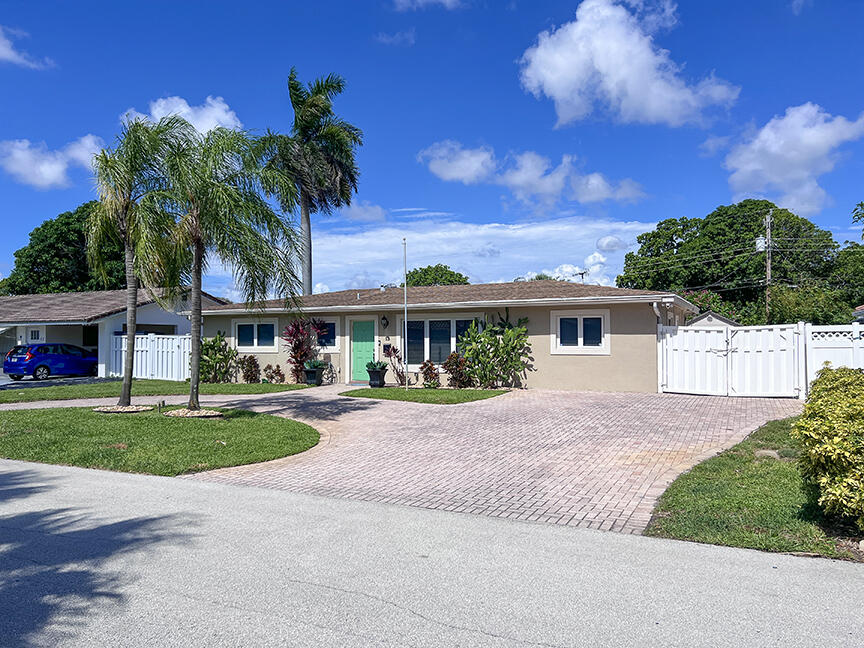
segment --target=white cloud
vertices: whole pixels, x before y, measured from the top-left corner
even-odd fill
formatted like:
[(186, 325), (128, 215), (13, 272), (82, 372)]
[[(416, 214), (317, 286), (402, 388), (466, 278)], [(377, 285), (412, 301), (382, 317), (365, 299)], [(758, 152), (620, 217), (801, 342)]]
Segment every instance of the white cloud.
[(561, 163), (554, 169), (550, 160), (534, 152), (528, 151), (514, 156), (515, 164), (498, 175), (495, 181), (509, 188), (516, 198), (524, 202), (528, 202), (534, 198), (544, 204), (553, 203), (559, 199), (566, 186), (567, 181), (573, 172), (572, 156), (563, 156)]
[(495, 171), (495, 162), (493, 150), (485, 147), (466, 149), (458, 142), (446, 140), (434, 144), (418, 153), (418, 160), (427, 164), (431, 172), (440, 178), (447, 181), (457, 181), (467, 185), (480, 182), (488, 178)]
[(585, 118), (599, 108), (625, 123), (665, 124), (675, 127), (687, 124), (701, 124), (705, 121), (704, 112), (712, 106), (729, 106), (736, 100), (740, 89), (710, 74), (696, 83), (688, 83), (682, 76), (682, 68), (672, 60), (670, 53), (655, 43), (651, 32), (675, 25), (674, 5), (667, 1), (658, 5), (631, 0), (632, 12), (616, 0), (584, 0), (576, 10), (576, 19), (556, 29), (539, 34), (537, 43), (525, 52), (520, 62), (522, 87), (539, 98), (545, 96), (554, 101), (559, 126)]
[(704, 157), (712, 157), (724, 149), (728, 148), (731, 138), (728, 136), (709, 136), (699, 145), (700, 155)]
[(420, 152), (417, 159), (427, 163), (430, 171), (443, 180), (474, 184), (485, 182), (506, 186), (517, 199), (524, 203), (547, 207), (556, 203), (564, 197), (583, 203), (599, 202), (609, 200), (631, 202), (640, 199), (644, 194), (639, 184), (629, 178), (613, 183), (600, 173), (581, 174), (575, 166), (575, 156), (565, 155), (556, 167), (549, 158), (532, 151), (517, 153), (502, 161), (497, 159), (492, 148), (484, 147), (468, 149), (458, 142), (447, 140), (435, 144)]
[(830, 198), (818, 182), (818, 177), (832, 171), (838, 160), (837, 149), (845, 143), (864, 137), (864, 113), (853, 122), (842, 116), (832, 116), (817, 105), (809, 102), (802, 105), (788, 108), (784, 115), (774, 117), (754, 135), (734, 147), (726, 157), (724, 165), (731, 173), (729, 182), (736, 200), (749, 196), (777, 196), (779, 204), (805, 216), (815, 214), (830, 202)]
[(394, 8), (398, 11), (405, 11), (421, 9), (438, 5), (448, 10), (456, 9), (462, 6), (461, 0), (394, 0)]
[(145, 118), (155, 121), (170, 115), (178, 115), (186, 120), (201, 133), (205, 133), (217, 127), (222, 127), (233, 129), (243, 127), (241, 122), (222, 97), (208, 96), (203, 104), (192, 106), (186, 100), (178, 96), (171, 96), (158, 99), (149, 103), (149, 114), (143, 114), (131, 107), (121, 118), (128, 119)]
[(90, 169), (93, 155), (103, 147), (103, 142), (99, 137), (89, 134), (68, 144), (64, 148), (53, 150), (48, 148), (44, 142), (35, 144), (26, 139), (4, 141), (0, 142), (0, 167), (20, 183), (30, 185), (39, 189), (46, 189), (66, 187), (70, 184), (68, 170), (73, 166)]
[[(461, 220), (430, 220), (376, 223), (364, 228), (336, 229), (321, 227), (314, 229), (313, 279), (335, 290), (377, 286), (388, 283), (400, 283), (402, 275), (402, 238), (407, 236), (409, 268), (442, 263), (468, 275), (472, 282), (508, 281), (540, 268), (563, 270), (561, 266), (583, 259), (580, 269), (587, 269), (592, 273), (584, 280), (588, 283), (610, 283), (623, 264), (623, 251), (604, 253), (605, 263), (593, 256), (598, 239), (611, 236), (631, 241), (639, 234), (653, 228), (655, 223), (619, 221), (571, 216), (529, 222), (505, 223), (472, 223)], [(231, 282), (230, 272), (214, 265), (206, 285), (225, 285)]]
[(375, 40), (379, 43), (386, 45), (401, 46), (413, 46), (416, 42), (416, 36), (415, 29), (413, 28), (408, 30), (391, 33), (380, 32), (375, 36)]
[(13, 37), (21, 38), (29, 35), (22, 31), (13, 29), (0, 25), (0, 62), (4, 62), (32, 69), (45, 69), (54, 65), (53, 61), (48, 58), (38, 59), (33, 57), (26, 52), (16, 49), (12, 41)]
[(792, 12), (796, 15), (800, 15), (805, 7), (811, 5), (813, 0), (792, 0), (789, 5)]
[(380, 206), (372, 204), (368, 201), (359, 201), (340, 209), (340, 213), (351, 220), (367, 222), (382, 221), (387, 219), (387, 211)]
[(621, 202), (634, 202), (644, 197), (644, 193), (640, 185), (631, 179), (624, 179), (617, 183), (610, 183), (603, 174), (595, 172), (584, 175), (575, 175), (570, 179), (574, 198), (581, 203), (600, 202), (610, 200)]
[(624, 249), (628, 246), (621, 238), (613, 235), (605, 236), (597, 240), (596, 245), (597, 250), (605, 252), (612, 252)]
[(313, 294), (318, 294), (330, 292), (329, 285), (319, 282), (314, 285), (313, 290)]

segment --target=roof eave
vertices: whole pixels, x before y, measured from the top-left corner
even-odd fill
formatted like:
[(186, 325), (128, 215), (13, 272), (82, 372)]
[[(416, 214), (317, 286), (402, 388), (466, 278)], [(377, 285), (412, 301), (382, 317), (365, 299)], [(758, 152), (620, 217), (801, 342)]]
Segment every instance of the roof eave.
[[(494, 308), (524, 306), (551, 306), (573, 304), (647, 303), (671, 303), (691, 312), (698, 312), (698, 308), (678, 295), (667, 293), (658, 294), (579, 297), (545, 298), (535, 299), (444, 302), (434, 302), (418, 304), (408, 304), (408, 308), (413, 311), (423, 311), (445, 309), (459, 309)], [(302, 309), (312, 313), (335, 312), (353, 312), (373, 310), (400, 310), (404, 308), (404, 303), (382, 304), (370, 304), (311, 307)], [(258, 309), (230, 308), (202, 310), (202, 315), (266, 314), (299, 312), (298, 310), (280, 307)]]

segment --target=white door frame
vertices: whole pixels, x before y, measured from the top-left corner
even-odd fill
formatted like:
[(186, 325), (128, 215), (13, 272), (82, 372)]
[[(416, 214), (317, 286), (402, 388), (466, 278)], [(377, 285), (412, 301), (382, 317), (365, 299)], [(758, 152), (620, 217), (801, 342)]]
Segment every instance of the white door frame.
[(349, 385), (352, 380), (352, 367), (351, 365), (353, 353), (353, 323), (356, 321), (373, 321), (374, 326), (373, 333), (373, 359), (379, 360), (379, 318), (375, 315), (368, 315), (362, 316), (358, 315), (356, 316), (346, 316), (346, 348), (344, 366), (345, 364), (345, 379), (344, 384)]

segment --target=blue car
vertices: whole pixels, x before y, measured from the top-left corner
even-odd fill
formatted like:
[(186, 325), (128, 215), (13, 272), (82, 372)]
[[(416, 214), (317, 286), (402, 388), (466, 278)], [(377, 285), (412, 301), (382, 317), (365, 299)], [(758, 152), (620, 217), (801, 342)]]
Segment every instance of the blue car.
[(15, 346), (6, 354), (3, 367), (4, 372), (13, 380), (20, 380), (26, 375), (31, 375), (36, 380), (44, 380), (51, 376), (64, 375), (96, 375), (98, 360), (95, 353), (74, 345), (58, 343), (23, 345)]

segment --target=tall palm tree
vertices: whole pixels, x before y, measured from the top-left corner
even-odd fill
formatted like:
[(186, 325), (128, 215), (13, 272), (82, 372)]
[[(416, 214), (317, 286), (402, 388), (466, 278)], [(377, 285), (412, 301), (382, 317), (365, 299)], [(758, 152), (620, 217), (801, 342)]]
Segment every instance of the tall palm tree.
[(318, 79), (305, 86), (297, 79), (296, 69), (292, 68), (288, 80), (289, 96), (294, 112), (294, 121), (289, 135), (269, 135), (274, 154), (269, 160), (270, 166), (283, 172), (292, 180), (293, 188), (290, 198), (298, 200), (300, 212), (303, 295), (312, 293), (312, 249), (310, 213), (330, 213), (336, 208), (350, 204), (352, 194), (357, 190), (359, 171), (355, 161), (355, 149), (362, 144), (362, 133), (360, 129), (339, 118), (333, 110), (333, 99), (345, 89), (345, 81), (339, 76), (332, 74)]
[(181, 137), (188, 124), (174, 117), (167, 117), (154, 124), (145, 120), (132, 120), (124, 124), (113, 150), (104, 149), (94, 157), (93, 163), (99, 201), (88, 220), (87, 235), (87, 253), (90, 264), (104, 278), (107, 274), (105, 251), (112, 248), (106, 243), (120, 240), (124, 249), (126, 288), (126, 331), (127, 341), (122, 389), (118, 405), (125, 406), (130, 405), (134, 362), (139, 280), (154, 250), (165, 238), (167, 223), (159, 214), (145, 209), (146, 198), (153, 192), (164, 187), (164, 176), (160, 170), (161, 159), (171, 143)]
[(238, 131), (218, 128), (203, 135), (189, 128), (184, 139), (170, 147), (164, 159), (165, 189), (152, 193), (153, 210), (170, 216), (174, 227), (172, 235), (175, 250), (167, 255), (162, 251), (154, 256), (159, 269), (154, 278), (161, 277), (168, 298), (179, 289), (183, 280), (188, 281), (191, 331), (190, 392), (188, 409), (199, 410), (202, 276), (211, 259), (232, 268), (235, 284), (239, 286), (248, 305), (258, 304), (274, 293), (292, 301), (296, 299), (299, 283), (292, 260), (297, 250), (297, 238), (289, 222), (271, 206), (266, 198), (276, 194), (287, 209), (294, 208), (293, 188), (281, 172), (265, 165), (263, 156), (272, 152), (268, 147)]

